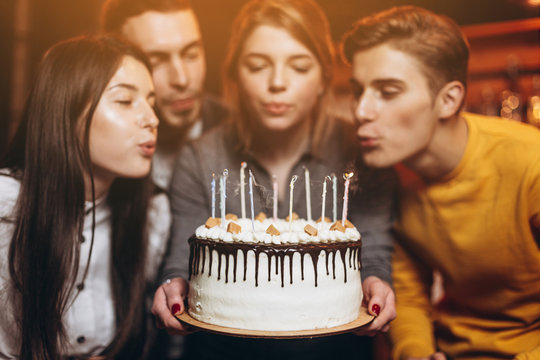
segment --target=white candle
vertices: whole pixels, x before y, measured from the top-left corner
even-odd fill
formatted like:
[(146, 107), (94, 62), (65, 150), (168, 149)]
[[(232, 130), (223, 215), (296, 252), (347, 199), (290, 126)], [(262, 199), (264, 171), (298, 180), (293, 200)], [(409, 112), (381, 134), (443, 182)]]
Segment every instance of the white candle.
[(306, 199), (306, 206), (307, 220), (310, 222), (312, 218), (311, 213), (311, 205), (310, 186), (310, 175), (309, 171), (307, 167), (305, 167), (305, 179)]
[(335, 174), (332, 174), (332, 178), (333, 194), (333, 222), (335, 223), (337, 220), (337, 178)]
[(329, 176), (325, 176), (323, 183), (322, 200), (321, 220), (321, 221), (324, 225), (325, 219), (325, 207), (326, 199), (327, 185), (326, 181), (330, 179), (330, 177)]
[(250, 199), (251, 211), (252, 229), (253, 233), (255, 231), (254, 224), (254, 211), (253, 192), (253, 175), (251, 170), (249, 170), (249, 191)]
[(246, 162), (242, 162), (241, 164), (240, 175), (240, 188), (241, 208), (241, 216), (242, 218), (246, 218), (245, 199), (245, 169), (247, 166)]
[(273, 217), (274, 221), (276, 221), (278, 216), (278, 185), (276, 175), (272, 175), (273, 193)]
[(212, 199), (212, 203), (211, 214), (212, 218), (215, 218), (215, 198), (216, 188), (215, 175), (213, 172), (212, 175), (211, 187)]
[(343, 226), (345, 226), (345, 221), (347, 217), (348, 203), (348, 196), (350, 180), (351, 178), (354, 174), (353, 172), (349, 173), (344, 173), (343, 177), (345, 181), (345, 185), (343, 201), (342, 223)]
[(291, 178), (290, 185), (290, 190), (289, 209), (289, 231), (293, 230), (292, 229), (292, 223), (293, 205), (293, 197), (294, 183), (296, 182), (297, 178), (297, 176), (295, 175)]
[(228, 175), (228, 171), (229, 170), (225, 169), (222, 176), (221, 175), (220, 188), (220, 195), (221, 215), (221, 219), (222, 227), (225, 227), (226, 205), (226, 184)]

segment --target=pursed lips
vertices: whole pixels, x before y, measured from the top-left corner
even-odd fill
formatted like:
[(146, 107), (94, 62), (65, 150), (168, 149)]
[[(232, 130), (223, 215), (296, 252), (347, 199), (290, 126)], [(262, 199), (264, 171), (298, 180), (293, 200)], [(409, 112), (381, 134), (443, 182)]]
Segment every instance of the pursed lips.
[(138, 146), (143, 156), (150, 157), (154, 154), (156, 146), (156, 140), (154, 139), (150, 139), (152, 140), (143, 141), (138, 144)]
[(266, 112), (270, 114), (270, 115), (279, 116), (283, 115), (290, 110), (292, 106), (289, 104), (281, 102), (265, 102), (267, 103), (263, 103), (263, 108)]

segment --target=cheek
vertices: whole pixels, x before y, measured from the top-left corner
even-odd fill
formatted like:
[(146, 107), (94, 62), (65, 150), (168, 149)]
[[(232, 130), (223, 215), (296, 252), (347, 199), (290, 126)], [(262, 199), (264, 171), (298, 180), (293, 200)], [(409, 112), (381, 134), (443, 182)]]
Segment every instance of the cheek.
[(433, 130), (433, 122), (431, 115), (430, 107), (425, 104), (418, 104), (418, 106), (412, 106), (405, 111), (401, 111), (394, 116), (394, 121), (390, 121), (391, 125), (387, 127), (386, 131), (392, 133), (392, 135), (394, 146), (400, 149), (408, 149), (410, 153), (425, 147), (430, 140)]
[(204, 83), (206, 71), (205, 61), (202, 59), (197, 61), (191, 62), (187, 64), (186, 69), (191, 79), (191, 85), (194, 90), (198, 92), (202, 91)]
[(293, 90), (295, 94), (295, 99), (297, 103), (308, 109), (312, 108), (322, 93), (323, 89), (323, 85), (320, 76), (313, 76), (313, 77), (302, 79), (299, 81), (291, 83), (294, 84)]
[(125, 157), (126, 153), (132, 148), (135, 141), (135, 134), (133, 128), (134, 126), (130, 124), (124, 119), (118, 118), (117, 114), (108, 113), (106, 117), (95, 118), (92, 123), (90, 131), (90, 147), (91, 161), (94, 163), (103, 163), (117, 161), (122, 161)]
[(252, 76), (245, 76), (239, 75), (239, 82), (240, 96), (249, 103), (254, 103), (261, 99), (266, 90), (265, 85), (264, 78), (251, 75)]
[(152, 77), (153, 82), (154, 86), (154, 90), (156, 95), (156, 101), (160, 101), (164, 95), (166, 95), (168, 91), (168, 78), (167, 71), (162, 67), (155, 70), (153, 70)]

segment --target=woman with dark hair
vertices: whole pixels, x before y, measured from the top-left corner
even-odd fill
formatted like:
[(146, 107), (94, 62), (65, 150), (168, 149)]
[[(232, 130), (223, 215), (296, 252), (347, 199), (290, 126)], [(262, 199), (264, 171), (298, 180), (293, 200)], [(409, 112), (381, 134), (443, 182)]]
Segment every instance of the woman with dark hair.
[(85, 358), (99, 355), (108, 358), (137, 358), (141, 352), (141, 338), (144, 334), (144, 291), (148, 280), (153, 279), (164, 251), (170, 222), (168, 203), (164, 194), (155, 194), (148, 176), (156, 141), (158, 120), (153, 111), (154, 93), (149, 64), (139, 51), (111, 37), (80, 37), (57, 44), (48, 51), (42, 60), (17, 139), (0, 170), (0, 250), (2, 254), (0, 265), (0, 300), (4, 307), (0, 315), (0, 358), (38, 359)]
[[(370, 333), (385, 329), (395, 315), (393, 293), (390, 286), (390, 258), (392, 243), (390, 234), (393, 188), (392, 173), (387, 171), (370, 171), (360, 163), (353, 163), (358, 150), (352, 124), (330, 117), (329, 110), (334, 52), (328, 22), (324, 13), (314, 0), (254, 0), (246, 3), (234, 21), (224, 69), (224, 95), (231, 112), (229, 122), (206, 133), (201, 139), (186, 146), (179, 156), (171, 186), (171, 203), (173, 222), (170, 251), (165, 261), (163, 283), (155, 293), (153, 311), (168, 331), (186, 331), (171, 314), (184, 310), (183, 296), (187, 295), (188, 239), (198, 225), (204, 223), (211, 214), (210, 180), (213, 173), (219, 174), (227, 167), (230, 185), (238, 184), (241, 162), (245, 161), (262, 187), (272, 190), (274, 177), (279, 189), (287, 189), (292, 175), (299, 175), (296, 187), (305, 187), (304, 170), (310, 170), (312, 194), (321, 193), (325, 176), (349, 171), (352, 163), (361, 190), (351, 202), (349, 218), (362, 233), (362, 270), (365, 305), (378, 318), (362, 331)], [(188, 353), (193, 358), (296, 358), (340, 358), (359, 351), (360, 338), (349, 335), (330, 338), (294, 341), (246, 340), (202, 333), (188, 336)], [(308, 217), (305, 192), (299, 190), (294, 198), (294, 209), (303, 219)], [(285, 218), (288, 213), (287, 191), (281, 190), (276, 209), (279, 217)], [(240, 200), (230, 190), (226, 207), (228, 212), (241, 214)], [(269, 212), (263, 196), (254, 196), (254, 209)], [(312, 201), (312, 213), (320, 214), (321, 201)]]

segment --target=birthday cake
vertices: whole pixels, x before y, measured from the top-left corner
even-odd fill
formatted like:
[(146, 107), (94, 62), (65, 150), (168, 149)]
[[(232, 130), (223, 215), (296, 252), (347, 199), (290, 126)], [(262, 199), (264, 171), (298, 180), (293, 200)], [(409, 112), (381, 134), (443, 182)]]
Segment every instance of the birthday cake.
[(198, 227), (194, 236), (190, 237), (190, 288), (188, 298), (190, 316), (200, 321), (225, 327), (250, 330), (279, 331), (307, 330), (334, 327), (348, 323), (358, 318), (362, 300), (362, 292), (360, 270), (361, 247), (360, 234), (350, 222), (319, 222), (296, 219), (292, 221), (266, 218), (262, 215), (255, 220), (230, 217), (225, 220), (210, 217), (205, 224)]

